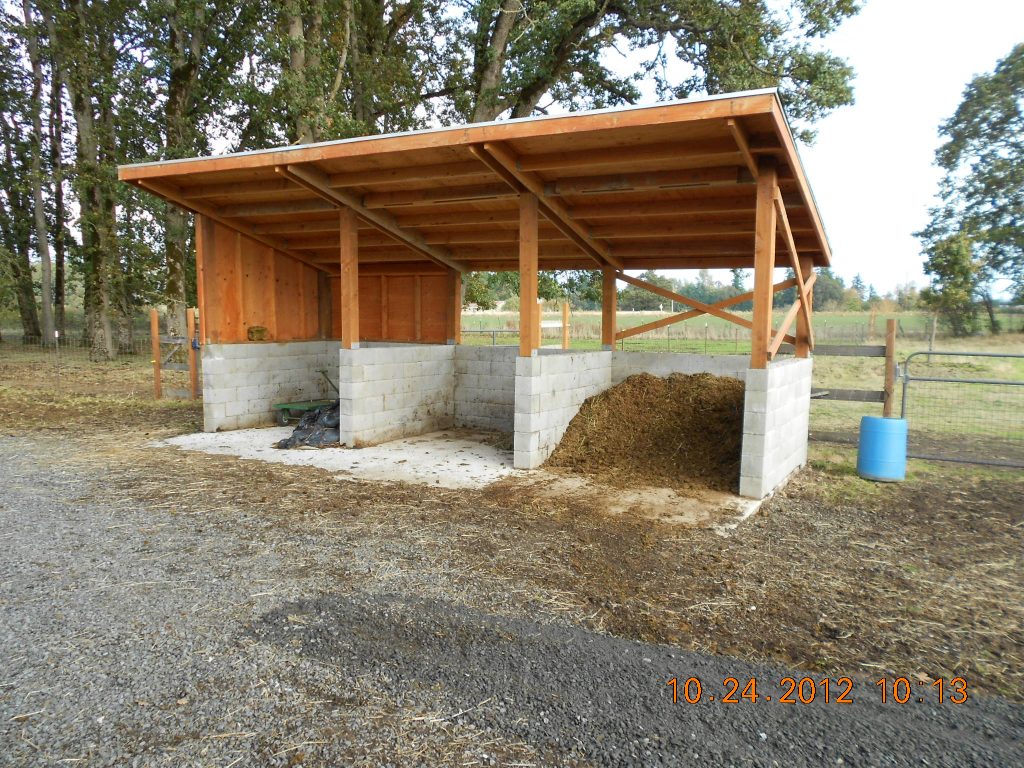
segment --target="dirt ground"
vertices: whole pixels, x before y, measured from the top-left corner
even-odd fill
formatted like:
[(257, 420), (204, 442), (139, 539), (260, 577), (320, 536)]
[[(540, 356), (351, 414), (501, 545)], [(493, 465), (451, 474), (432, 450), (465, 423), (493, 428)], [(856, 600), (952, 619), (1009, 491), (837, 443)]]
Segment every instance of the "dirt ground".
[[(428, 569), (474, 608), (499, 612), (514, 609), (616, 635), (753, 660), (774, 660), (826, 675), (942, 677), (964, 676), (973, 692), (995, 693), (1024, 702), (1024, 479), (1020, 472), (912, 462), (905, 484), (872, 484), (855, 477), (852, 449), (813, 447), (811, 466), (730, 536), (622, 515), (602, 515), (583, 502), (536, 498), (513, 480), (479, 491), (450, 491), (397, 484), (338, 482), (322, 471), (147, 447), (154, 438), (197, 430), (201, 419), (197, 405), (147, 401), (137, 384), (111, 385), (112, 395), (56, 396), (44, 387), (32, 388), (29, 373), (10, 378), (9, 361), (0, 382), (0, 432), (61, 444), (61, 460), (103, 472), (111, 499), (139, 500), (171, 510), (225, 510), (259, 516), (274, 526), (316, 523), (327, 537), (340, 529), (393, 552), (393, 568)], [(339, 574), (350, 581), (379, 575)]]

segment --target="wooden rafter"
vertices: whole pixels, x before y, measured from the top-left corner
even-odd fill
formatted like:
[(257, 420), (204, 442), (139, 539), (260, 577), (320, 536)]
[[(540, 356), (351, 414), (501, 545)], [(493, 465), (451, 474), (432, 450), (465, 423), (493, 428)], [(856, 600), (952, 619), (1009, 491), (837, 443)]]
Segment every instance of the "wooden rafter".
[(465, 271), (464, 265), (457, 261), (445, 250), (426, 243), (419, 233), (401, 228), (388, 212), (370, 210), (364, 207), (359, 197), (342, 190), (333, 189), (329, 186), (327, 176), (318, 169), (310, 166), (287, 165), (274, 168), (277, 172), (339, 207), (352, 210), (362, 219), (437, 263), (461, 271)]
[[(617, 341), (700, 316), (706, 314), (703, 310), (693, 309), (686, 312), (680, 313), (641, 325), (625, 329), (616, 334), (615, 339)], [(751, 300), (754, 295), (752, 291), (716, 302), (713, 306), (722, 309)], [(795, 279), (790, 279), (774, 285), (773, 292), (779, 292), (795, 285)]]
[(277, 241), (255, 231), (250, 226), (227, 218), (215, 207), (185, 199), (177, 190), (162, 182), (149, 179), (141, 179), (133, 182), (153, 194), (192, 212), (217, 222), (256, 241), (268, 246), (292, 258), (316, 269), (331, 274), (337, 274), (312, 257), (297, 252)]
[(506, 181), (510, 188), (518, 192), (527, 190), (536, 197), (547, 218), (596, 262), (602, 266), (609, 264), (621, 270), (622, 264), (611, 252), (607, 244), (592, 238), (581, 224), (574, 219), (565, 205), (560, 201), (550, 199), (545, 196), (543, 180), (534, 173), (519, 170), (516, 157), (505, 145), (498, 143), (489, 143), (482, 145), (471, 145), (470, 151)]
[(753, 178), (757, 178), (758, 172), (757, 162), (752, 154), (750, 144), (746, 132), (743, 127), (737, 119), (727, 119), (726, 124), (729, 129), (738, 148), (743, 157), (745, 163)]
[(798, 298), (798, 303), (808, 334), (808, 346), (813, 351), (814, 343), (811, 304), (809, 293), (809, 287), (805, 282), (797, 246), (782, 197), (781, 191), (776, 187), (774, 192), (773, 199), (777, 214), (778, 232), (785, 242), (791, 265), (797, 280)]

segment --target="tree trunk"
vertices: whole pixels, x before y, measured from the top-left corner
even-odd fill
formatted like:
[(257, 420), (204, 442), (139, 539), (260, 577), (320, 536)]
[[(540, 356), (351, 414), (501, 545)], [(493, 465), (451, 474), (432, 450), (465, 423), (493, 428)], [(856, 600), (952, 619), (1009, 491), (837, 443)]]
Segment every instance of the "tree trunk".
[[(3, 218), (3, 239), (8, 260), (8, 266), (14, 285), (14, 291), (18, 306), (23, 335), (28, 338), (40, 338), (41, 332), (35, 300), (29, 254), (30, 244), (30, 226), (25, 219), (28, 203), (16, 188), (7, 190), (10, 210), (5, 212)], [(4, 121), (0, 121), (0, 131), (2, 131), (5, 161), (9, 167), (15, 168), (13, 137), (14, 130)]]
[(60, 70), (55, 61), (51, 65), (51, 100), (49, 125), (50, 159), (54, 182), (54, 316), (55, 329), (63, 336), (66, 331), (65, 302), (65, 254), (66, 214), (63, 189), (63, 118), (62, 105), (63, 86)]
[(502, 0), (491, 32), (490, 17), (480, 19), (478, 29), (481, 42), (486, 34), (487, 39), (478, 46), (474, 65), (477, 84), (476, 100), (472, 117), (472, 122), (484, 122), (493, 120), (506, 108), (500, 99), (500, 90), (509, 39), (522, 5), (516, 0)]
[(42, 188), (42, 102), (43, 74), (30, 1), (24, 0), (22, 4), (25, 24), (25, 35), (32, 71), (32, 89), (30, 99), (30, 108), (32, 115), (31, 154), (31, 175), (37, 255), (40, 261), (41, 290), (42, 344), (47, 345), (53, 344), (54, 334), (52, 268), (49, 244), (49, 235)]
[(988, 316), (989, 324), (989, 328), (992, 335), (998, 335), (1001, 331), (1001, 325), (995, 313), (993, 299), (991, 293), (986, 291), (982, 295), (982, 302)]

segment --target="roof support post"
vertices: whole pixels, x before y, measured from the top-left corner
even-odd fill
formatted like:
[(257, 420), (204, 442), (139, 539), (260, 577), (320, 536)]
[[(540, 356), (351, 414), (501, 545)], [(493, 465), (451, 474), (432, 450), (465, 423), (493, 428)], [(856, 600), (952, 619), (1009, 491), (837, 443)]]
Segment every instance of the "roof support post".
[(602, 271), (602, 318), (601, 329), (603, 350), (613, 350), (616, 337), (617, 302), (616, 271), (612, 266), (606, 266)]
[(359, 345), (358, 236), (358, 221), (355, 212), (351, 208), (343, 207), (339, 211), (340, 253), (340, 281), (342, 328), (341, 349), (357, 349)]
[(448, 270), (448, 303), (447, 344), (452, 345), (461, 344), (462, 284), (462, 274), (456, 270)]
[(774, 158), (765, 157), (759, 160), (758, 168), (755, 222), (753, 312), (750, 368), (755, 369), (767, 368), (769, 356), (769, 346), (772, 336), (773, 276), (775, 263), (776, 225), (776, 212), (774, 197), (777, 180), (777, 168)]
[(536, 196), (528, 192), (523, 192), (519, 198), (520, 221), (519, 226), (520, 315), (520, 357), (530, 357), (536, 355), (538, 344), (538, 330), (539, 314), (537, 301), (538, 295), (538, 201)]
[(813, 263), (811, 258), (807, 256), (800, 256), (799, 261), (800, 272), (802, 278), (801, 282), (805, 282), (805, 289), (799, 300), (804, 303), (803, 307), (806, 311), (802, 311), (797, 317), (797, 324), (795, 352), (797, 358), (808, 358), (813, 347), (812, 328), (810, 318), (813, 305), (813, 283), (807, 286), (806, 284), (813, 272)]

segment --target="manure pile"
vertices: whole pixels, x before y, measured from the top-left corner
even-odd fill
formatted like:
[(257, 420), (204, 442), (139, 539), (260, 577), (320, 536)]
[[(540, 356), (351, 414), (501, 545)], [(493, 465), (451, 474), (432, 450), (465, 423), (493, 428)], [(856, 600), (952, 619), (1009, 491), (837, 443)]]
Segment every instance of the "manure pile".
[(585, 401), (576, 417), (572, 420), (561, 442), (546, 462), (546, 466), (567, 468), (596, 477), (607, 483), (622, 486), (648, 486), (678, 488), (705, 488), (736, 492), (739, 479), (744, 407), (744, 384), (736, 379), (705, 374), (687, 375), (673, 374), (664, 379), (644, 373), (629, 377), (619, 384)]

